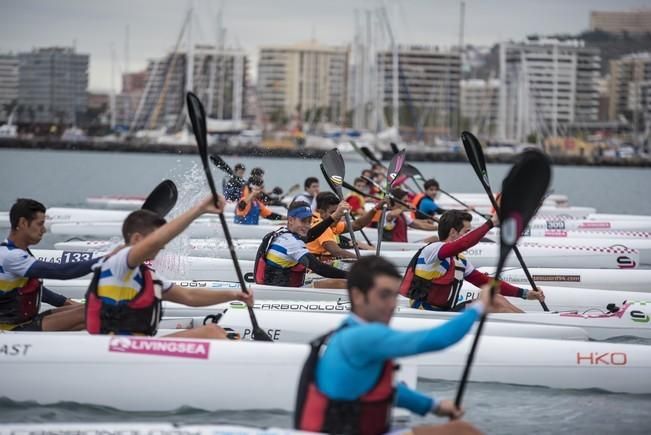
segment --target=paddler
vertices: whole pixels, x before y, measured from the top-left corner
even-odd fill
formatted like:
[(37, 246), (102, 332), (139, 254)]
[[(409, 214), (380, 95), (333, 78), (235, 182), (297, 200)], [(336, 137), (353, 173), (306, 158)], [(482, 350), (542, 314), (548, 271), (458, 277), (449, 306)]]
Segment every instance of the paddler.
[[(407, 268), (400, 290), (401, 295), (410, 298), (410, 307), (438, 311), (460, 311), (464, 309), (467, 302), (459, 303), (459, 296), (464, 279), (480, 288), (492, 280), (489, 276), (476, 270), (463, 253), (475, 245), (495, 226), (500, 224), (496, 213), (482, 225), (471, 231), (472, 214), (458, 210), (448, 210), (440, 218), (438, 224), (439, 241), (431, 243), (417, 251)], [(496, 294), (493, 301), (493, 311), (505, 313), (523, 313), (503, 296), (518, 297), (523, 299), (545, 301), (543, 290), (538, 291), (515, 287), (507, 282), (501, 280), (500, 287), (501, 294)]]
[(245, 182), (244, 178), (245, 172), (245, 165), (241, 163), (237, 163), (234, 167), (233, 171), (235, 175), (223, 178), (223, 183), (222, 187), (225, 198), (229, 201), (237, 201), (241, 198), (242, 190), (244, 186)]
[(313, 211), (316, 209), (316, 198), (320, 191), (320, 187), (319, 180), (315, 177), (307, 177), (304, 182), (304, 187), (305, 191), (294, 197), (293, 202), (298, 202), (300, 201), (308, 203)]
[[(365, 204), (366, 200), (365, 196), (360, 194), (356, 192), (352, 192), (344, 199), (349, 203), (351, 207), (351, 215), (357, 217), (362, 215), (366, 212), (365, 208)], [(358, 190), (363, 193), (368, 192), (368, 186), (366, 181), (359, 177), (354, 179), (354, 187)]]
[(394, 265), (381, 257), (367, 256), (359, 260), (350, 270), (347, 285), (352, 312), (337, 329), (313, 341), (311, 351), (301, 374), (295, 412), (295, 429), (314, 432), (371, 435), (390, 433), (391, 411), (394, 405), (421, 415), (431, 413), (443, 417), (452, 417), (455, 421), (437, 426), (428, 426), (395, 433), (478, 434), (478, 430), (469, 424), (458, 419), (463, 415), (463, 410), (458, 408), (449, 400), (434, 399), (410, 388), (403, 383), (394, 383), (394, 373), (398, 367), (393, 359), (444, 349), (456, 343), (464, 337), (484, 310), (491, 310), (489, 293), (484, 294), (481, 301), (474, 303), (462, 314), (436, 328), (414, 331), (396, 331), (388, 326), (397, 304), (401, 277)]
[(420, 229), (427, 231), (435, 231), (437, 226), (423, 219), (414, 218), (409, 208), (392, 199), (394, 198), (407, 204), (409, 203), (409, 196), (407, 192), (399, 188), (395, 188), (390, 190), (390, 205), (391, 209), (385, 214), (385, 225), (383, 231), (383, 240), (394, 242), (408, 242), (408, 228)]
[[(307, 244), (309, 252), (321, 259), (350, 258), (355, 259), (357, 255), (340, 247), (339, 236), (347, 231), (346, 223), (342, 220), (344, 210), (350, 210), (350, 205), (345, 201), (340, 201), (338, 197), (332, 192), (321, 192), (317, 197), (317, 210), (313, 213), (312, 227), (326, 220), (330, 222), (329, 227), (316, 239)], [(352, 222), (353, 231), (357, 231), (369, 225), (377, 211), (383, 206), (380, 202), (373, 208)], [(373, 249), (369, 246), (358, 242), (359, 249)]]
[(250, 177), (246, 185), (242, 190), (242, 195), (236, 206), (235, 211), (234, 222), (239, 224), (258, 225), (260, 216), (270, 220), (282, 220), (286, 217), (273, 212), (266, 206), (262, 200), (264, 193), (264, 183), (262, 177), (258, 175), (255, 175)]
[[(263, 239), (256, 256), (254, 275), (256, 283), (289, 287), (299, 287), (304, 284), (307, 267), (315, 273), (326, 278), (332, 278), (331, 282), (335, 280), (345, 280), (347, 274), (346, 272), (323, 263), (308, 251), (305, 244), (305, 240), (313, 239), (329, 225), (327, 221), (314, 228), (310, 228), (312, 220), (312, 210), (307, 202), (293, 202), (288, 209), (287, 227), (281, 229), (268, 234)], [(343, 288), (343, 284), (338, 286)]]
[[(91, 268), (99, 259), (68, 263), (51, 263), (37, 260), (29, 250), (29, 246), (39, 243), (46, 232), (45, 223), (46, 207), (38, 201), (21, 198), (14, 203), (9, 212), (11, 229), (8, 237), (0, 245), (0, 329), (18, 331), (59, 331), (82, 330), (84, 326), (84, 306), (46, 288), (42, 285), (42, 279), (69, 279), (78, 278), (91, 272)], [(57, 308), (39, 312), (41, 301)]]
[(424, 192), (415, 195), (411, 202), (415, 209), (429, 216), (433, 216), (436, 214), (441, 214), (446, 211), (440, 207), (436, 201), (440, 187), (438, 181), (433, 178), (430, 178), (424, 184)]
[[(254, 302), (252, 296), (241, 292), (225, 291), (216, 291), (205, 288), (184, 288), (164, 279), (156, 274), (146, 263), (152, 261), (167, 244), (184, 230), (197, 218), (205, 213), (217, 214), (223, 210), (224, 198), (220, 196), (219, 207), (215, 206), (211, 195), (168, 223), (164, 218), (149, 210), (137, 210), (129, 214), (123, 224), (122, 231), (126, 246), (106, 260), (98, 264), (86, 296), (86, 329), (93, 334), (126, 334), (155, 335), (161, 315), (162, 300), (171, 301), (190, 306), (207, 306), (235, 300), (240, 300), (250, 305)], [(210, 324), (200, 327), (178, 332), (169, 336), (193, 338), (235, 338), (217, 325)]]

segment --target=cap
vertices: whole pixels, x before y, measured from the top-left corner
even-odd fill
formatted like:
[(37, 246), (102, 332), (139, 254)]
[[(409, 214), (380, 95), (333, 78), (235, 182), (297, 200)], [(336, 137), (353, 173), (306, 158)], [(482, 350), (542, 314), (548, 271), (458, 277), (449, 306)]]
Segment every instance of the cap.
[(308, 206), (303, 206), (288, 211), (288, 217), (293, 217), (301, 219), (304, 219), (312, 216), (312, 211), (310, 207)]

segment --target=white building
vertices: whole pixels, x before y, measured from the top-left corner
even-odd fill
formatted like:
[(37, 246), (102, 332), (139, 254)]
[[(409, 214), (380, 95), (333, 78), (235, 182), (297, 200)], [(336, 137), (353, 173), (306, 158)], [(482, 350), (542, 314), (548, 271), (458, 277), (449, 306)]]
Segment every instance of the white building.
[(495, 134), (497, 128), (499, 95), (499, 80), (495, 79), (488, 80), (478, 79), (472, 79), (470, 80), (462, 80), (460, 84), (461, 114), (463, 122), (469, 130), (484, 136), (491, 136)]
[(523, 141), (531, 134), (539, 134), (543, 136), (558, 136), (565, 124), (586, 121), (594, 121), (598, 120), (599, 102), (599, 91), (598, 86), (600, 62), (599, 49), (585, 47), (582, 41), (560, 41), (552, 39), (543, 39), (517, 43), (508, 42), (500, 44), (500, 89), (498, 135), (500, 139)]

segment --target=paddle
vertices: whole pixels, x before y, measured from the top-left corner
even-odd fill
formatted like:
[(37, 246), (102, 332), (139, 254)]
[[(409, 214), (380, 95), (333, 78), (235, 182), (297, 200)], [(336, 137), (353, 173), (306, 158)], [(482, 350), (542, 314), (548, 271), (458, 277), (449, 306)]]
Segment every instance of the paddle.
[[(389, 164), (387, 172), (386, 187), (384, 190), (388, 194), (396, 179), (397, 179), (401, 169), (405, 161), (405, 150), (403, 150), (394, 155)], [(378, 224), (378, 239), (376, 247), (376, 255), (380, 256), (381, 244), (383, 235), (387, 209), (387, 204), (384, 202)]]
[[(186, 98), (190, 118), (193, 130), (197, 143), (199, 152), (209, 187), (216, 206), (218, 203), (218, 197), (213, 179), (208, 162), (207, 138), (206, 117), (204, 107), (196, 95), (188, 91)], [(240, 285), (241, 291), (248, 294), (244, 278), (237, 257), (233, 243), (224, 214), (221, 212), (219, 216), (223, 231), (228, 244), (229, 249)], [(251, 306), (247, 306), (252, 326), (252, 336), (254, 340), (263, 341), (272, 341), (268, 334), (258, 325), (256, 316)]]
[[(337, 149), (332, 149), (323, 156), (321, 164), (321, 169), (329, 185), (338, 197), (341, 202), (344, 198), (341, 186), (345, 175), (345, 164), (341, 155)], [(347, 209), (344, 214), (346, 223), (357, 258), (360, 257), (359, 247), (357, 245), (351, 220)]]
[(367, 160), (371, 162), (379, 165), (383, 167), (385, 167), (384, 166), (380, 160), (376, 157), (368, 147), (364, 146), (363, 145), (360, 149), (364, 155), (367, 159)]
[[(335, 192), (336, 190), (335, 186), (327, 174), (321, 162), (320, 168), (323, 175), (332, 191)], [(365, 194), (357, 189), (353, 187), (350, 189), (349, 184), (342, 179), (342, 186), (347, 188), (357, 193), (364, 196)], [(365, 233), (363, 228), (360, 228), (360, 232), (364, 238), (366, 242), (370, 245), (372, 245), (371, 241)], [(376, 199), (381, 202), (381, 198), (372, 196), (372, 198)]]
[[(487, 173), (485, 159), (481, 145), (476, 137), (470, 132), (464, 131), (461, 135), (462, 140), (466, 153), (471, 164), (490, 200), (495, 210), (499, 213), (499, 207), (492, 192)], [(537, 287), (531, 275), (517, 246), (513, 246), (513, 250), (526, 276), (528, 281), (533, 289), (537, 291)], [(539, 301), (544, 311), (550, 311), (544, 301)]]
[[(230, 166), (219, 156), (215, 154), (211, 154), (209, 157), (211, 162), (217, 167), (232, 177), (236, 176), (234, 172)], [(241, 179), (243, 179), (240, 177), (236, 177)]]
[[(551, 176), (551, 167), (548, 158), (538, 150), (529, 150), (522, 154), (503, 182), (501, 207), (499, 214), (501, 224), (500, 239), (500, 252), (495, 277), (492, 281), (490, 289), (492, 299), (499, 285), (499, 276), (503, 268), (508, 255), (516, 246), (517, 241), (533, 216), (549, 184)], [(462, 376), (455, 400), (456, 407), (460, 407), (480, 336), (487, 317), (487, 312), (484, 312), (480, 319)]]
[(141, 208), (156, 213), (162, 217), (164, 217), (172, 210), (176, 203), (178, 198), (178, 193), (177, 188), (174, 182), (168, 179), (163, 181), (158, 185), (154, 189), (148, 196), (144, 202)]
[(390, 146), (393, 153), (396, 154), (400, 152), (400, 151), (396, 143), (392, 142), (390, 142)]

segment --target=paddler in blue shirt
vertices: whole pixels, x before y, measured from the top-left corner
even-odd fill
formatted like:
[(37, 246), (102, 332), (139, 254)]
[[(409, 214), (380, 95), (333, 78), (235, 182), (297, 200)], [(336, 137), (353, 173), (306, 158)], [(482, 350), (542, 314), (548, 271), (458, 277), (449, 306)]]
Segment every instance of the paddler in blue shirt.
[[(29, 246), (39, 243), (46, 232), (45, 223), (46, 206), (32, 199), (21, 198), (10, 208), (10, 234), (0, 245), (0, 330), (27, 331), (58, 331), (81, 330), (84, 326), (84, 306), (42, 286), (42, 279), (69, 279), (78, 278), (89, 273), (98, 259), (64, 264), (44, 262), (36, 259), (29, 250)], [(44, 311), (39, 313), (41, 301), (57, 308)]]
[[(352, 313), (338, 329), (315, 340), (301, 375), (295, 413), (295, 427), (300, 430), (330, 433), (350, 433), (374, 435), (388, 432), (392, 407), (399, 406), (421, 415), (429, 413), (456, 419), (449, 423), (412, 429), (404, 433), (459, 434), (479, 434), (478, 430), (466, 422), (458, 420), (464, 413), (449, 400), (437, 400), (411, 389), (404, 384), (394, 385), (395, 358), (410, 356), (443, 349), (460, 341), (469, 331), (483, 311), (490, 308), (490, 292), (482, 292), (482, 300), (473, 304), (462, 314), (435, 328), (410, 332), (396, 331), (388, 326), (396, 307), (401, 277), (393, 264), (380, 257), (369, 256), (361, 259), (350, 269), (348, 277), (348, 291), (352, 306)], [(324, 343), (328, 347), (321, 352)]]

